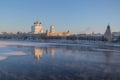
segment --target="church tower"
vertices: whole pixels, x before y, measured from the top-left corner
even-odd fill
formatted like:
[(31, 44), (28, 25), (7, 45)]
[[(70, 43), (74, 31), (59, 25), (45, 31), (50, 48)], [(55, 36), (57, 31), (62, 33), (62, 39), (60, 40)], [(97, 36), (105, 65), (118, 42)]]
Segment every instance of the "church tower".
[(38, 34), (43, 33), (42, 23), (38, 21), (37, 20), (31, 28), (31, 32), (34, 34)]
[(111, 42), (112, 40), (112, 35), (109, 23), (107, 27), (107, 28), (104, 34), (104, 38), (108, 41)]
[(50, 28), (50, 33), (55, 33), (55, 29), (53, 25), (51, 25)]

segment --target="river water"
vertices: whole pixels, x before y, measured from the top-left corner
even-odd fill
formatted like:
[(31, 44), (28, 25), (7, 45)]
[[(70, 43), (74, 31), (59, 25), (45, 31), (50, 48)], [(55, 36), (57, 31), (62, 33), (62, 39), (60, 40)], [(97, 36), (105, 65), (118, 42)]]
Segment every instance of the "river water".
[(37, 42), (17, 42), (11, 41), (13, 42), (0, 41), (0, 80), (120, 80), (120, 45), (118, 44), (109, 44), (111, 43), (105, 44), (101, 43), (83, 44), (76, 45), (71, 44), (71, 45), (52, 44), (44, 43), (44, 44)]

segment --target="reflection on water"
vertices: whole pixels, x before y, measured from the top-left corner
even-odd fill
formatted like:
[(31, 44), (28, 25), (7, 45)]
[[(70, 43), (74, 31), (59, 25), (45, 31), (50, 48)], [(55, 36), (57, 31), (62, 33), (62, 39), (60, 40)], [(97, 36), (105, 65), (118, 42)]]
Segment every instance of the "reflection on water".
[(106, 51), (108, 52), (104, 52), (105, 58), (105, 60), (108, 64), (110, 62), (111, 58), (112, 55), (110, 51)]
[[(60, 48), (56, 47), (58, 48), (54, 47), (34, 47), (32, 52), (33, 52), (35, 59), (40, 60), (42, 58), (43, 54), (47, 54), (46, 55), (48, 54), (53, 57), (55, 56), (55, 51), (60, 51), (58, 52), (66, 53), (64, 55), (69, 57), (71, 54), (72, 56), (72, 57), (76, 57), (77, 60), (77, 56), (78, 57), (81, 59), (85, 59), (89, 61), (89, 60), (94, 61), (98, 61), (96, 60), (100, 61), (98, 60), (109, 63), (112, 59), (111, 60), (112, 53), (111, 55), (111, 51), (101, 51), (97, 54), (95, 55), (90, 55), (95, 53), (93, 52), (97, 52), (93, 49), (92, 51), (92, 49), (88, 49), (88, 47), (83, 47), (85, 48), (81, 47), (83, 48), (79, 47), (80, 48), (76, 47), (71, 47), (73, 48), (69, 47), (64, 47), (64, 49)], [(72, 54), (74, 53), (79, 53), (77, 52), (84, 53), (86, 54), (80, 54), (82, 55), (78, 56), (80, 55), (75, 56), (77, 55), (73, 55)], [(87, 53), (91, 53), (92, 54), (87, 54), (86, 53), (87, 50), (89, 50), (91, 51)], [(105, 60), (101, 60), (104, 58), (102, 57), (105, 57)], [(98, 58), (103, 58), (101, 59), (96, 59)], [(94, 57), (89, 57), (89, 56), (93, 56)], [(100, 56), (101, 55), (102, 55), (104, 56)], [(84, 58), (87, 57), (89, 58)], [(67, 54), (68, 53), (70, 54)], [(100, 53), (102, 54), (99, 54)]]
[(39, 58), (40, 60), (43, 54), (43, 50), (40, 48), (34, 48), (34, 54), (35, 58), (39, 60)]
[(50, 54), (53, 58), (55, 54), (55, 48), (51, 48), (47, 47), (49, 48), (36, 47), (32, 49), (35, 49), (33, 51), (34, 57), (38, 60), (40, 60), (42, 57), (44, 53), (43, 51), (45, 51), (46, 54)]
[(53, 48), (46, 48), (46, 52), (49, 53), (50, 53), (50, 54), (53, 58), (55, 54), (55, 49)]
[(115, 48), (114, 46), (114, 48), (102, 46), (98, 47), (94, 46), (78, 46), (80, 47), (74, 46), (53, 46), (35, 47), (15, 46), (6, 46), (4, 47), (0, 47), (0, 71), (0, 80), (120, 80), (120, 59), (119, 46)]

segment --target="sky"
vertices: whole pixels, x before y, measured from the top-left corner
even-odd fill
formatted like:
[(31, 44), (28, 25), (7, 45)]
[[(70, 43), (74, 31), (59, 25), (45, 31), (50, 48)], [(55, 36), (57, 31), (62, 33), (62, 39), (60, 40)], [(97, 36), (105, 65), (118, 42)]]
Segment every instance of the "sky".
[(68, 30), (72, 33), (93, 33), (91, 32), (100, 33), (104, 33), (106, 28), (108, 24), (110, 24), (112, 32), (119, 31), (120, 31), (120, 0), (0, 0), (0, 32), (10, 32), (14, 33), (19, 31), (24, 32), (29, 32), (31, 31), (31, 27), (35, 21), (39, 21), (42, 23), (44, 31), (47, 29), (49, 29), (50, 25), (54, 25), (55, 26), (55, 30), (58, 32), (68, 31)]

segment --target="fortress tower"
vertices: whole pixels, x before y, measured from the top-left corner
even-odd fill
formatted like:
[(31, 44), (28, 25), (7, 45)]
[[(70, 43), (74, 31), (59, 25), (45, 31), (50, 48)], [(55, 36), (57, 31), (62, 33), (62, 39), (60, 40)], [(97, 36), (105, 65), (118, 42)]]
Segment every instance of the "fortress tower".
[(110, 41), (108, 42), (112, 41), (112, 35), (110, 27), (110, 25), (108, 25), (106, 30), (104, 34), (104, 38), (108, 41)]

